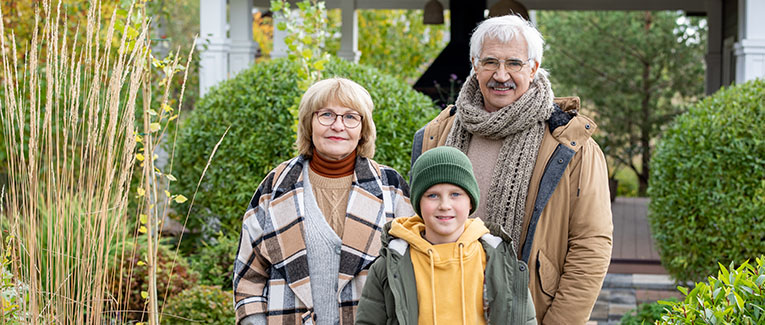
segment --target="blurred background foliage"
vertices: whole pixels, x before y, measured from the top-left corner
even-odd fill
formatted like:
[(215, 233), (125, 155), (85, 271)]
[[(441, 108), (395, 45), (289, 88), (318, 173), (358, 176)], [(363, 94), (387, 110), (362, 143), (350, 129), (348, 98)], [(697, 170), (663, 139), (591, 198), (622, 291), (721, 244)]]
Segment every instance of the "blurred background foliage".
[[(668, 11), (649, 12), (637, 11), (540, 11), (537, 16), (539, 28), (545, 38), (546, 49), (542, 66), (549, 72), (557, 96), (581, 96), (584, 113), (594, 118), (599, 127), (597, 140), (611, 163), (611, 177), (620, 176), (626, 181), (633, 182), (627, 173), (615, 171), (626, 168), (637, 177), (637, 195), (645, 197), (650, 173), (650, 159), (657, 139), (671, 120), (704, 95), (706, 36), (706, 20), (699, 17), (686, 17), (682, 12)], [(622, 190), (621, 194), (633, 193), (631, 186)]]
[[(423, 10), (358, 10), (358, 50), (362, 53), (358, 63), (374, 67), (385, 73), (401, 79), (411, 85), (415, 82), (446, 45), (449, 39), (449, 13), (445, 13), (445, 24), (439, 25), (423, 25)], [(269, 13), (259, 11), (254, 14), (253, 34), (255, 40), (260, 44), (260, 55), (264, 58), (269, 58), (273, 47), (273, 19)], [(326, 13), (326, 21), (329, 37), (324, 47), (329, 54), (337, 54), (340, 48), (341, 11), (337, 9), (329, 9)]]

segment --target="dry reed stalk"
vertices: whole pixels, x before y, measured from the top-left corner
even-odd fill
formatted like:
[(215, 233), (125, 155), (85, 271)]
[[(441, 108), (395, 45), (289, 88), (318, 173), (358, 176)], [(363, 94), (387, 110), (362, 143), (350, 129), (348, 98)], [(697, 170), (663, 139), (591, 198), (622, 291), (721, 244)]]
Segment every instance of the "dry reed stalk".
[[(61, 1), (53, 8), (50, 0), (45, 0), (35, 16), (36, 25), (25, 62), (21, 65), (17, 62), (16, 45), (13, 34), (7, 39), (0, 7), (0, 55), (2, 74), (2, 97), (0, 113), (8, 160), (8, 187), (3, 202), (2, 218), (12, 240), (5, 248), (11, 251), (11, 274), (28, 288), (29, 300), (21, 305), (20, 321), (26, 323), (100, 324), (125, 319), (124, 313), (116, 314), (126, 303), (131, 284), (121, 284), (115, 292), (108, 287), (111, 280), (123, 278), (110, 270), (115, 264), (121, 273), (126, 261), (137, 252), (125, 252), (122, 243), (136, 240), (141, 234), (134, 232), (139, 214), (147, 214), (148, 253), (146, 263), (151, 266), (148, 312), (150, 324), (158, 324), (156, 264), (159, 219), (164, 215), (163, 193), (167, 188), (166, 182), (159, 181), (152, 157), (164, 133), (151, 128), (151, 94), (149, 90), (150, 49), (148, 20), (143, 18), (137, 26), (135, 35), (129, 36), (129, 23), (121, 30), (115, 30), (116, 10), (105, 28), (101, 25), (100, 0), (91, 0), (84, 42), (76, 33), (71, 41), (66, 38), (66, 21), (61, 22)], [(141, 187), (146, 192), (134, 216), (128, 209), (131, 179), (136, 161), (136, 100), (143, 87), (144, 154), (148, 157), (142, 164)], [(165, 88), (162, 103), (167, 104), (169, 88)], [(130, 22), (134, 11), (131, 5), (126, 21)], [(174, 72), (177, 59), (171, 63)], [(0, 324), (6, 318), (0, 314)]]

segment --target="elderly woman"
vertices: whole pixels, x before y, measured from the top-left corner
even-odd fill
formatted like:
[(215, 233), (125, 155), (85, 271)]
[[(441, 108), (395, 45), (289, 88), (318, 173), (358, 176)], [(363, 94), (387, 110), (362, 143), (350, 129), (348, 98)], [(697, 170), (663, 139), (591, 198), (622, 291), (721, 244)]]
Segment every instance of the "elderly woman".
[(235, 265), (233, 283), (238, 324), (353, 324), (355, 311), (369, 267), (378, 255), (381, 230), (385, 223), (395, 217), (414, 215), (409, 200), (409, 187), (398, 172), (373, 161), (376, 133), (372, 116), (373, 104), (369, 93), (355, 82), (340, 77), (317, 82), (305, 92), (299, 106), (299, 123), (297, 143), (299, 156), (282, 163), (269, 173), (257, 189), (244, 216), (240, 244)]

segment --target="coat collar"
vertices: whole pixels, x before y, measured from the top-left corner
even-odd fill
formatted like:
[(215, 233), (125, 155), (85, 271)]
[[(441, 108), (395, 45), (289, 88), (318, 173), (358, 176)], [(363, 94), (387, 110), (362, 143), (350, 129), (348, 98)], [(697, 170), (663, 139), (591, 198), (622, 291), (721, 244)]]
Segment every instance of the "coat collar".
[[(339, 272), (338, 293), (352, 279), (371, 265), (378, 253), (380, 248), (379, 240), (382, 228), (386, 220), (384, 208), (384, 195), (380, 169), (378, 165), (369, 159), (358, 156), (355, 163), (353, 179), (347, 205), (344, 231), (341, 237), (342, 241)], [(307, 165), (308, 157), (302, 155), (290, 160), (275, 182), (272, 202), (279, 201), (279, 197), (291, 192), (295, 193), (297, 199), (293, 201), (298, 222), (302, 223), (305, 215), (303, 167)], [(276, 268), (285, 273), (284, 278), (297, 297), (309, 308), (313, 307), (310, 286), (306, 280), (307, 270), (298, 270), (288, 267)], [(296, 256), (302, 256), (306, 254), (304, 233), (300, 232), (298, 238), (290, 238), (294, 247), (299, 247), (298, 253), (288, 255), (280, 244), (267, 247), (270, 256), (279, 256), (283, 259), (278, 261), (270, 261), (272, 265), (290, 264), (290, 259)]]

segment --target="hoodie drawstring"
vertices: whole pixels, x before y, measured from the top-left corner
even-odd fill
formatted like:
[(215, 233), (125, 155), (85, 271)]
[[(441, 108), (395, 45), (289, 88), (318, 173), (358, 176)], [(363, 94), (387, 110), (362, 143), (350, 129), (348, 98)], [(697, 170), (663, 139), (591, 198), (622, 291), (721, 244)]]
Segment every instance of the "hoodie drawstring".
[(459, 243), (459, 258), (460, 264), (461, 286), (461, 295), (462, 317), (462, 325), (466, 324), (465, 296), (464, 271), (463, 256), (464, 258), (463, 251), (464, 243)]
[(434, 267), (434, 258), (432, 253), (432, 249), (428, 249), (428, 254), (430, 262), (431, 274), (430, 278), (431, 282), (431, 288), (432, 292), (431, 299), (432, 303), (433, 323), (435, 325), (437, 324), (436, 300), (435, 286), (435, 282), (434, 280), (435, 276)]

